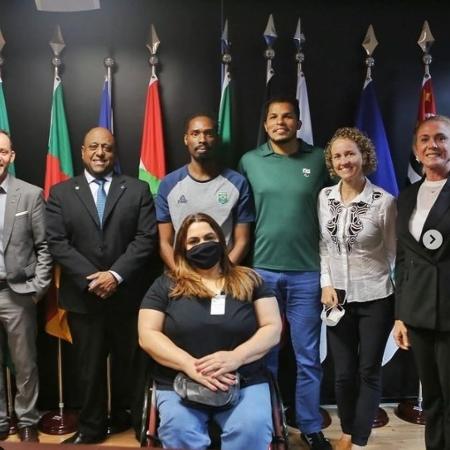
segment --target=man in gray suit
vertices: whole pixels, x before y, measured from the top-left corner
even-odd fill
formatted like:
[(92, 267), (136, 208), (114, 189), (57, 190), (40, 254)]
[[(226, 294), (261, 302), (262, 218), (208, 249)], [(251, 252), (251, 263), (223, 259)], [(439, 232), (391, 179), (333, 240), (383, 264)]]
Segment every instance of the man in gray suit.
[[(16, 178), (8, 173), (8, 165), (14, 161), (15, 156), (10, 138), (7, 132), (0, 130), (0, 329), (0, 334), (3, 339), (7, 337), (7, 343), (15, 369), (17, 392), (15, 399), (15, 409), (18, 420), (18, 433), (21, 441), (38, 442), (37, 424), (39, 417), (36, 407), (39, 385), (36, 352), (36, 302), (42, 298), (51, 281), (52, 259), (48, 250), (45, 232), (45, 206), (41, 189)], [(9, 431), (3, 375), (0, 370), (0, 440), (6, 439)], [(0, 349), (0, 357), (3, 362), (6, 342), (2, 342)]]

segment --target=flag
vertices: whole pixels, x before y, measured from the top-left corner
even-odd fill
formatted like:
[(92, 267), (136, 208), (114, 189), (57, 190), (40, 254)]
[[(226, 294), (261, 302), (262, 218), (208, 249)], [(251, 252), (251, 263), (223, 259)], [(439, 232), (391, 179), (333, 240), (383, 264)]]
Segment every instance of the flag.
[[(52, 105), (47, 159), (46, 164), (45, 185), (44, 190), (47, 199), (52, 186), (73, 176), (73, 171), (71, 149), (64, 107), (63, 94), (61, 80), (59, 76), (55, 75)], [(58, 308), (58, 297), (60, 277), (60, 267), (56, 266), (54, 270), (53, 282), (47, 295), (46, 310), (46, 320), (45, 329), (47, 333), (53, 336), (72, 342), (70, 330), (68, 326), (66, 311)]]
[(266, 83), (263, 101), (260, 118), (258, 134), (257, 142), (257, 146), (262, 145), (266, 140), (266, 133), (264, 125), (266, 119), (265, 114), (265, 106), (267, 101), (271, 98), (272, 92), (272, 80), (275, 74), (275, 72), (271, 66), (271, 61), (269, 60), (267, 64), (266, 79)]
[(377, 100), (375, 90), (374, 83), (371, 79), (367, 79), (364, 85), (356, 117), (356, 127), (365, 132), (375, 145), (377, 160), (377, 168), (375, 172), (369, 176), (371, 181), (396, 197), (398, 196), (399, 191), (394, 166), (392, 161), (391, 154), (381, 114)]
[(103, 86), (101, 96), (101, 100), (99, 117), (98, 124), (100, 127), (107, 128), (112, 134), (114, 133), (113, 124), (112, 96), (111, 95), (111, 84), (108, 75), (106, 75)]
[[(426, 72), (423, 78), (420, 98), (417, 121), (419, 123), (429, 117), (437, 114), (435, 100), (433, 90), (431, 75)], [(422, 179), (422, 173), (421, 164), (417, 161), (413, 152), (410, 154), (410, 162), (408, 168), (408, 178), (411, 184)]]
[(149, 184), (151, 193), (156, 195), (161, 180), (166, 174), (165, 152), (162, 119), (159, 92), (159, 81), (156, 75), (152, 74), (148, 87), (146, 103), (140, 156), (139, 173), (139, 179), (145, 181)]
[(306, 79), (303, 72), (299, 69), (297, 80), (296, 98), (298, 102), (299, 108), (299, 119), (301, 122), (301, 126), (299, 130), (297, 130), (297, 138), (301, 139), (309, 145), (313, 145), (313, 134), (310, 113)]
[[(113, 118), (112, 97), (112, 85), (111, 78), (108, 70), (108, 73), (105, 77), (101, 95), (101, 99), (99, 116), (98, 125), (109, 130), (114, 135), (114, 122)], [(121, 169), (119, 159), (117, 153), (116, 154), (114, 167), (114, 171), (117, 175), (121, 173)]]
[[(398, 196), (399, 192), (397, 181), (381, 113), (376, 96), (374, 83), (372, 79), (368, 78), (364, 84), (356, 116), (356, 127), (365, 132), (372, 141), (375, 147), (377, 159), (377, 168), (375, 172), (369, 176), (372, 182), (396, 197)], [(390, 361), (398, 349), (391, 331), (386, 344), (382, 364), (383, 366)]]
[[(0, 76), (0, 130), (2, 130), (6, 131), (10, 133), (9, 123), (7, 111), (6, 107), (6, 103), (3, 88), (3, 82)], [(10, 162), (8, 169), (8, 172), (12, 174), (13, 175), (15, 175), (15, 169), (14, 162)]]
[(52, 186), (73, 176), (73, 170), (71, 150), (67, 124), (64, 108), (63, 94), (61, 80), (59, 76), (55, 76), (51, 114), (51, 118), (47, 158), (46, 163), (45, 186), (44, 184), (45, 197), (48, 198), (49, 192)]
[(235, 163), (233, 156), (232, 139), (232, 117), (231, 113), (232, 109), (231, 96), (231, 76), (228, 70), (226, 70), (223, 82), (220, 102), (218, 122), (218, 130), (221, 141), (221, 158), (226, 167), (233, 167)]

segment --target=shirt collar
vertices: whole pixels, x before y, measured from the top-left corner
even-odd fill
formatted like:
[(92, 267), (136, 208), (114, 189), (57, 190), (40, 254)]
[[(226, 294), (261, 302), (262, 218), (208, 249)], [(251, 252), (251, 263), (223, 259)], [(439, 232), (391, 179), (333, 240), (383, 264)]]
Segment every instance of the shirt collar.
[[(363, 191), (356, 196), (350, 203), (355, 204), (361, 202), (368, 204), (372, 203), (374, 189), (373, 185), (366, 176), (366, 182)], [(339, 181), (339, 183), (335, 185), (330, 188), (331, 190), (328, 196), (329, 199), (334, 199), (342, 203), (342, 200), (340, 190), (343, 181)]]
[[(84, 174), (88, 183), (89, 184), (90, 184), (97, 179), (85, 169), (84, 172)], [(110, 182), (112, 181), (113, 173), (112, 171), (102, 177), (100, 177), (106, 180), (106, 182)]]
[[(300, 153), (309, 153), (311, 152), (313, 147), (306, 143), (300, 139), (298, 139), (299, 145), (299, 151), (297, 152), (290, 156), (292, 156), (296, 155)], [(273, 149), (271, 145), (270, 141), (268, 141), (260, 147), (261, 149), (262, 156), (268, 156), (274, 154), (276, 154)]]
[(5, 193), (9, 192), (8, 191), (9, 179), (9, 174), (7, 174), (6, 177), (0, 185), (1, 189), (2, 187)]

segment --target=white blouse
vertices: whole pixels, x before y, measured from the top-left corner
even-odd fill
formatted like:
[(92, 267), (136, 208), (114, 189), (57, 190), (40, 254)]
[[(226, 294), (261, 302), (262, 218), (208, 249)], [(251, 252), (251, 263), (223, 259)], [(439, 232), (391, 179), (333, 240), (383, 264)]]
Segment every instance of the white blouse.
[(340, 193), (341, 182), (334, 186), (322, 189), (319, 195), (318, 210), (321, 236), (320, 245), (321, 269), (321, 287), (329, 286), (346, 291), (346, 302), (362, 302), (384, 298), (393, 293), (393, 285), (392, 278), (396, 249), (396, 235), (395, 231), (396, 211), (396, 200), (392, 195), (367, 180), (362, 192), (347, 205), (343, 204)]
[(419, 188), (416, 206), (411, 216), (409, 223), (409, 231), (418, 242), (423, 230), (423, 228), (430, 211), (447, 181), (447, 179), (436, 181), (432, 181), (424, 180), (424, 181)]

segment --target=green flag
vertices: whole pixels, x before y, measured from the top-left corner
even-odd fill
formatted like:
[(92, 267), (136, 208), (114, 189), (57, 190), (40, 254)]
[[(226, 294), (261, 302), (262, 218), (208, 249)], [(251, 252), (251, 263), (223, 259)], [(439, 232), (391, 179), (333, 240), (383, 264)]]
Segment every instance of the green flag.
[[(10, 133), (9, 123), (8, 118), (3, 88), (3, 82), (0, 76), (0, 129), (6, 131)], [(13, 161), (9, 166), (7, 171), (13, 175), (15, 175), (15, 169)]]
[(218, 126), (218, 130), (221, 141), (221, 158), (224, 164), (229, 167), (233, 167), (237, 164), (232, 146), (232, 113), (231, 90), (231, 77), (229, 71), (227, 70), (224, 77), (219, 111)]

